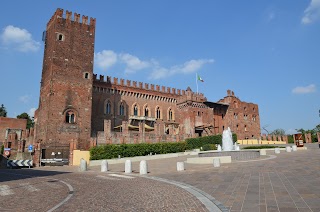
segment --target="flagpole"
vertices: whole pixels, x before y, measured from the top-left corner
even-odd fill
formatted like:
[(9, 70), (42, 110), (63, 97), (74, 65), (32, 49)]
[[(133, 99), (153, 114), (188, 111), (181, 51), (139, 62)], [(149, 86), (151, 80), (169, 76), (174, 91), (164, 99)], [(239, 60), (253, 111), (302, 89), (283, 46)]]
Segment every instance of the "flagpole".
[(198, 94), (198, 85), (197, 72), (196, 74), (196, 82), (197, 92)]

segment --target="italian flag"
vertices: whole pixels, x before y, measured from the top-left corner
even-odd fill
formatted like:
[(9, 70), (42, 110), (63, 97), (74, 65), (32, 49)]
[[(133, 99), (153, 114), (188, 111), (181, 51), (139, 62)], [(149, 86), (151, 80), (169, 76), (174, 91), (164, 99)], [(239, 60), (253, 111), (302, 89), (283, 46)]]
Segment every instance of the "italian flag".
[(199, 76), (201, 75), (197, 75), (197, 79), (202, 82), (204, 82), (204, 80)]

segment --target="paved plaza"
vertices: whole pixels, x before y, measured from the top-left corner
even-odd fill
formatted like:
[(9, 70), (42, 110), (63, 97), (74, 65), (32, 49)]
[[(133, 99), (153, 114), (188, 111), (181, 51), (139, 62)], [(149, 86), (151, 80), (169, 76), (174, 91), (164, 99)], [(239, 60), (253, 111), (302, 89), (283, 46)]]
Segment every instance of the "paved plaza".
[(222, 164), (220, 168), (215, 168), (211, 165), (199, 165), (185, 164), (186, 171), (176, 172), (176, 163), (185, 161), (188, 156), (148, 161), (148, 175), (141, 177), (139, 173), (139, 162), (132, 162), (133, 174), (124, 174), (124, 164), (109, 164), (109, 172), (101, 173), (99, 167), (89, 167), (88, 172), (79, 172), (77, 167), (66, 166), (60, 167), (43, 167), (31, 169), (0, 170), (0, 211), (241, 211), (248, 212), (253, 211), (257, 212), (270, 211), (298, 211), (302, 212), (311, 211), (320, 212), (320, 150), (317, 144), (309, 144), (307, 149), (289, 153), (282, 151), (274, 157), (267, 157), (260, 160)]

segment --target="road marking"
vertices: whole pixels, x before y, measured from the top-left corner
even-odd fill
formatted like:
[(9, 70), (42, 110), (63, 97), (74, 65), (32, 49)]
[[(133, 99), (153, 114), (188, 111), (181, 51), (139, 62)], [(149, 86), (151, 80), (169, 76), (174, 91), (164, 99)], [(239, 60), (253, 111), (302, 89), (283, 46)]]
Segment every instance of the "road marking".
[(123, 175), (115, 174), (109, 174), (109, 176), (118, 177), (122, 178), (131, 179), (135, 178), (135, 177)]
[(31, 183), (22, 183), (18, 185), (25, 187), (27, 191), (28, 190), (29, 192), (33, 192), (38, 191), (40, 190), (36, 188), (32, 185), (29, 184)]
[(98, 178), (112, 180), (121, 180), (119, 179), (110, 177), (101, 175), (97, 175), (96, 177)]
[(15, 194), (13, 192), (8, 185), (0, 185), (0, 194), (1, 196), (5, 196)]

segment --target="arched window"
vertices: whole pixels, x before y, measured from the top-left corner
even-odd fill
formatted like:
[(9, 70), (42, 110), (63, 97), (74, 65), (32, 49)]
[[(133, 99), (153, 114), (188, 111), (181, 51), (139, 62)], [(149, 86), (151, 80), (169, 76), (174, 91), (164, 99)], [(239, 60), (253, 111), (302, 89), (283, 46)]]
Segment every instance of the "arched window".
[(173, 120), (173, 113), (171, 107), (168, 112), (168, 120)]
[(106, 105), (106, 114), (111, 114), (111, 104), (109, 100)]
[(161, 108), (157, 107), (156, 112), (156, 118), (159, 119), (160, 119), (161, 115), (160, 109)]
[(66, 117), (65, 115), (66, 120), (65, 118), (66, 123), (74, 124), (75, 122), (75, 113), (71, 110), (70, 110), (66, 112)]
[(137, 116), (138, 114), (138, 108), (136, 104), (134, 107), (134, 115)]
[(119, 107), (119, 115), (123, 115), (121, 116), (125, 115), (124, 107), (124, 103), (122, 101)]
[(147, 106), (146, 105), (144, 112), (144, 116), (148, 117), (149, 115), (149, 110)]

